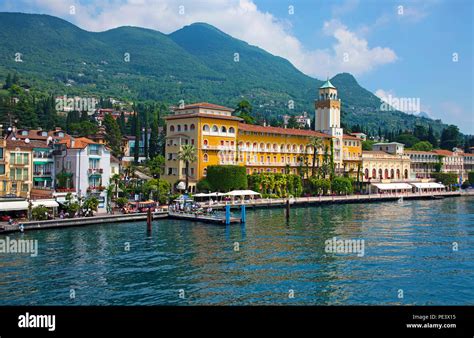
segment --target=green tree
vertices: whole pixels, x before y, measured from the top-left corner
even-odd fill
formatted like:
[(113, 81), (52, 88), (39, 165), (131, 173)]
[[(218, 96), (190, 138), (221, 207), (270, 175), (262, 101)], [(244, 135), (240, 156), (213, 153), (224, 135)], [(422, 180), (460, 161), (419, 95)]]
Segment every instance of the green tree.
[(287, 127), (290, 128), (295, 129), (299, 128), (299, 125), (295, 117), (296, 116), (290, 116), (290, 118), (288, 120)]
[(122, 134), (119, 126), (116, 120), (112, 116), (111, 114), (106, 114), (103, 122), (106, 129), (105, 139), (108, 145), (112, 150), (112, 154), (116, 157), (120, 157), (122, 154)]
[(146, 182), (142, 187), (142, 192), (150, 199), (157, 200), (162, 204), (166, 203), (168, 194), (171, 187), (170, 183), (162, 179), (151, 179)]
[(160, 153), (159, 140), (159, 123), (158, 112), (155, 112), (153, 119), (151, 130), (150, 139), (149, 150), (149, 154), (152, 159)]
[(414, 150), (421, 151), (429, 151), (433, 150), (433, 146), (430, 142), (426, 141), (420, 141), (413, 145), (412, 149)]
[(137, 111), (135, 114), (134, 120), (134, 125), (135, 129), (134, 132), (135, 138), (134, 149), (133, 154), (134, 152), (134, 164), (138, 164), (140, 153), (140, 148), (141, 132), (139, 116)]
[(165, 160), (164, 156), (160, 155), (157, 155), (146, 162), (146, 167), (149, 169), (150, 173), (153, 177), (157, 177), (159, 178), (163, 173), (165, 165)]
[(407, 133), (402, 133), (395, 138), (395, 141), (403, 144), (407, 147), (409, 148), (413, 147), (413, 145), (421, 141), (418, 138), (411, 134)]
[(186, 187), (186, 191), (188, 189), (189, 185), (189, 169), (190, 163), (193, 163), (197, 161), (197, 151), (194, 145), (188, 144), (182, 146), (180, 151), (178, 153), (178, 159), (184, 162), (185, 162)]
[(247, 178), (246, 171), (245, 167), (241, 166), (233, 165), (212, 165), (207, 167), (207, 174), (206, 178), (209, 184), (213, 191), (227, 192), (231, 190), (238, 189), (247, 189)]
[(311, 176), (315, 177), (316, 173), (316, 163), (318, 168), (319, 166), (319, 154), (318, 156), (319, 151), (323, 148), (324, 144), (322, 139), (318, 137), (311, 137), (308, 144), (307, 143), (307, 147), (311, 147), (313, 151), (312, 164)]
[(82, 206), (82, 210), (83, 214), (90, 215), (88, 216), (93, 216), (93, 212), (96, 211), (97, 211), (99, 203), (98, 199), (95, 197), (89, 197), (83, 202)]
[(453, 125), (449, 125), (447, 128), (443, 129), (441, 136), (440, 144), (440, 148), (448, 150), (452, 150), (455, 147), (459, 146), (461, 142), (461, 137), (458, 126)]
[(336, 177), (332, 180), (331, 187), (331, 191), (337, 194), (352, 194), (353, 192), (353, 186), (352, 182), (350, 178), (342, 177)]
[(48, 208), (43, 205), (38, 205), (32, 209), (32, 218), (35, 220), (47, 220), (48, 218), (49, 211)]
[(245, 124), (255, 124), (255, 118), (251, 115), (253, 109), (249, 101), (245, 100), (243, 100), (238, 103), (237, 108), (233, 111), (234, 115), (243, 119)]

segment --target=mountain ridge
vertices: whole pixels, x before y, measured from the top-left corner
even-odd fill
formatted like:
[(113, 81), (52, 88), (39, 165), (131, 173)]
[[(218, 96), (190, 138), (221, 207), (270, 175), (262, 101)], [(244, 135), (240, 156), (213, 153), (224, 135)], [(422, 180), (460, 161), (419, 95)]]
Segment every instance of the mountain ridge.
[[(63, 19), (44, 14), (3, 13), (0, 17), (0, 81), (10, 72), (15, 71), (34, 85), (58, 95), (99, 95), (136, 100), (159, 100), (167, 103), (208, 101), (233, 107), (242, 99), (248, 99), (259, 113), (275, 117), (288, 113), (313, 112), (317, 90), (322, 81), (304, 74), (286, 59), (273, 55), (262, 49), (235, 38), (206, 23), (194, 23), (169, 34), (164, 34), (156, 30), (133, 26), (123, 26), (100, 32), (88, 32)], [(395, 111), (387, 112), (380, 111), (380, 99), (372, 93), (359, 85), (356, 79), (348, 73), (340, 73), (330, 80), (338, 88), (342, 103), (342, 120), (346, 125), (365, 124), (373, 131), (381, 126), (385, 128), (412, 128), (416, 124), (432, 125), (438, 134), (444, 125), (439, 121)], [(19, 63), (14, 62), (14, 56), (17, 52), (22, 54), (23, 62)], [(294, 101), (294, 110), (287, 108), (290, 101)], [(129, 62), (125, 61), (128, 52)]]

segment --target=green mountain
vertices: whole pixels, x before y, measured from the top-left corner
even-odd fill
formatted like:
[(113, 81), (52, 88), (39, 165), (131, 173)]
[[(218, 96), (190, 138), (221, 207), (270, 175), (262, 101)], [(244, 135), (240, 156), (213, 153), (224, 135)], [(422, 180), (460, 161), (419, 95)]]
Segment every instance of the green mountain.
[[(273, 117), (288, 113), (313, 112), (317, 89), (322, 82), (303, 74), (284, 58), (278, 57), (245, 42), (234, 38), (207, 24), (195, 23), (168, 35), (153, 30), (135, 27), (122, 27), (98, 33), (85, 31), (64, 20), (46, 15), (14, 13), (0, 13), (0, 82), (4, 82), (7, 74), (16, 71), (22, 80), (34, 88), (57, 95), (112, 96), (117, 98), (133, 100), (157, 100), (174, 104), (181, 100), (186, 102), (207, 101), (233, 107), (243, 98), (248, 99), (258, 113)], [(442, 122), (397, 112), (380, 112), (380, 101), (375, 95), (361, 87), (351, 74), (337, 74), (331, 81), (338, 88), (343, 104), (343, 121), (346, 125), (361, 124), (376, 130), (380, 125), (384, 129), (412, 128), (416, 124), (432, 125), (435, 131), (440, 132), (443, 126)], [(291, 99), (294, 103), (294, 110), (288, 110), (288, 104)], [(17, 53), (21, 54), (21, 62), (14, 61)]]

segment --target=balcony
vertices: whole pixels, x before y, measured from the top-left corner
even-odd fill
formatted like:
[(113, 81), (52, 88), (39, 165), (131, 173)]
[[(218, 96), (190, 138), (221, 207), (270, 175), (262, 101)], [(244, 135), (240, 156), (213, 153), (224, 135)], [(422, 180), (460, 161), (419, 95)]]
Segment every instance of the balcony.
[(103, 169), (101, 168), (89, 168), (88, 170), (88, 174), (91, 175), (99, 175), (103, 173)]
[(90, 186), (87, 188), (87, 192), (95, 193), (96, 192), (101, 192), (105, 190), (105, 188), (106, 187), (98, 185), (100, 186)]
[(51, 177), (52, 173), (51, 171), (36, 171), (32, 174), (35, 176), (40, 177)]

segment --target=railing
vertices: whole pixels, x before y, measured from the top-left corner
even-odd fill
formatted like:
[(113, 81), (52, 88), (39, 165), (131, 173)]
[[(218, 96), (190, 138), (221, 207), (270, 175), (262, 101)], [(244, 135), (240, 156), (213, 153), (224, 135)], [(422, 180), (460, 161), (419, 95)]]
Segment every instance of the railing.
[(88, 171), (89, 174), (101, 174), (103, 173), (103, 169), (101, 168), (89, 168)]

